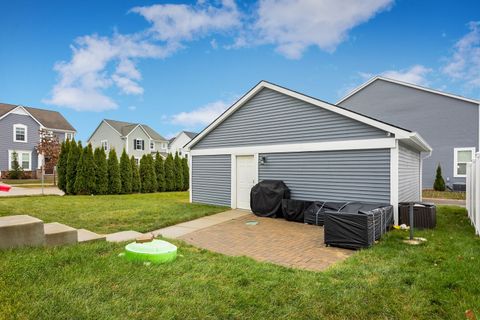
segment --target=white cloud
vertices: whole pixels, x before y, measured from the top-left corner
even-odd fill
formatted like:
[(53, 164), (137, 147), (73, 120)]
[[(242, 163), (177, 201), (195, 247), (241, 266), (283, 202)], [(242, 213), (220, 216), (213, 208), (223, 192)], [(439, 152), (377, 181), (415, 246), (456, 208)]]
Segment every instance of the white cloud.
[(367, 0), (361, 1), (353, 0), (260, 0), (257, 14), (258, 18), (254, 27), (258, 32), (260, 41), (276, 45), (276, 50), (288, 58), (298, 59), (309, 46), (317, 46), (321, 49), (332, 52), (347, 37), (348, 31), (360, 24), (367, 21), (378, 13), (387, 9), (392, 5), (393, 0)]
[(442, 72), (455, 80), (465, 81), (467, 86), (475, 88), (480, 87), (480, 21), (475, 22), (470, 22), (469, 25), (470, 32), (465, 35), (455, 44), (453, 55), (448, 60), (447, 64), (442, 68)]
[(128, 106), (128, 110), (133, 111), (134, 111), (138, 108), (135, 106)]
[(381, 75), (389, 78), (401, 81), (419, 85), (427, 85), (428, 83), (427, 75), (432, 72), (432, 69), (426, 67), (422, 65), (415, 65), (407, 69), (397, 70), (390, 70), (382, 72)]
[(219, 101), (213, 102), (194, 110), (187, 112), (183, 112), (176, 114), (171, 117), (171, 121), (175, 124), (180, 125), (191, 128), (208, 125), (225, 111), (231, 104), (231, 103), (220, 100)]
[(72, 54), (70, 61), (60, 61), (55, 64), (54, 69), (58, 74), (59, 78), (52, 90), (50, 98), (43, 100), (47, 103), (67, 107), (80, 111), (102, 111), (118, 108), (117, 104), (105, 91), (113, 88), (124, 94), (131, 95), (141, 95), (145, 91), (140, 84), (142, 77), (137, 67), (138, 60), (147, 58), (158, 59), (166, 58), (183, 47), (182, 41), (190, 41), (212, 32), (219, 32), (239, 25), (239, 13), (233, 0), (223, 0), (220, 6), (216, 7), (201, 1), (196, 5), (154, 5), (147, 7), (135, 7), (131, 11), (140, 14), (153, 24), (150, 29), (131, 34), (122, 34), (116, 33), (109, 37), (104, 37), (96, 35), (88, 35), (77, 38), (71, 46)]
[(184, 5), (160, 4), (144, 7), (135, 7), (130, 11), (140, 14), (148, 21), (152, 23), (150, 30), (158, 40), (173, 42), (180, 42), (186, 40), (191, 40), (197, 36), (203, 36), (215, 31), (224, 31), (240, 25), (240, 14), (234, 0), (223, 0), (220, 7), (213, 6), (203, 1), (198, 2), (196, 6)]

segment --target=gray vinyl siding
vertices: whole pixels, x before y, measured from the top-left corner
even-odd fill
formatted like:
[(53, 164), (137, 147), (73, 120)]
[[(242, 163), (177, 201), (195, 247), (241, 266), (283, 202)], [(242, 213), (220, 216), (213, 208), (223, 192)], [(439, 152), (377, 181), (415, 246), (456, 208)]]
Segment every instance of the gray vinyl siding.
[(364, 114), (417, 132), (430, 144), (433, 149), (432, 155), (423, 161), (423, 188), (432, 188), (437, 165), (441, 163), (443, 176), (447, 182), (465, 183), (465, 178), (457, 178), (453, 177), (454, 169), (454, 148), (461, 147), (474, 147), (479, 151), (479, 105), (469, 102), (381, 80), (377, 80), (344, 101), (339, 105)]
[[(9, 150), (26, 151), (31, 152), (31, 156), (32, 162), (31, 167), (32, 171), (36, 170), (38, 166), (38, 156), (35, 148), (39, 141), (39, 131), (40, 127), (39, 124), (28, 115), (21, 115), (12, 113), (0, 120), (0, 171), (4, 171), (8, 170), (8, 158)], [(19, 142), (14, 142), (13, 135), (13, 128), (14, 124), (22, 124), (27, 126), (27, 143)]]
[(88, 142), (91, 143), (94, 149), (98, 147), (101, 148), (101, 140), (107, 140), (109, 145), (110, 149), (114, 148), (116, 151), (118, 157), (120, 157), (122, 152), (125, 147), (125, 139), (122, 139), (120, 135), (110, 126), (103, 121), (96, 130)]
[(203, 155), (201, 156), (192, 156), (192, 186), (191, 190), (192, 194), (192, 202), (204, 203), (208, 204), (221, 205), (231, 207), (231, 155)]
[(284, 181), (291, 190), (291, 198), (305, 200), (356, 201), (366, 201), (390, 203), (390, 149), (372, 150), (327, 151), (311, 152), (263, 154), (259, 155), (267, 157), (264, 165), (259, 165), (259, 180), (274, 179)]
[(264, 88), (194, 146), (193, 149), (246, 146), (275, 144), (298, 143), (343, 140), (351, 140), (373, 138), (382, 138), (387, 135), (384, 131), (324, 109), (270, 89)]
[(412, 150), (409, 148), (400, 144), (399, 149), (399, 169), (398, 173), (399, 193), (399, 202), (410, 201), (420, 201), (420, 154), (416, 151)]

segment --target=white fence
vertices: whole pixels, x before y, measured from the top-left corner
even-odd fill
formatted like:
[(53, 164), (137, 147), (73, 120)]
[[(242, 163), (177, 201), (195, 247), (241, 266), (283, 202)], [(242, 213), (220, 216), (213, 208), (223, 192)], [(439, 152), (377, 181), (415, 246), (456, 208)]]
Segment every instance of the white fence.
[(466, 206), (468, 213), (468, 215), (475, 229), (476, 234), (480, 236), (480, 153), (477, 153), (472, 163), (467, 164), (467, 168), (466, 189)]

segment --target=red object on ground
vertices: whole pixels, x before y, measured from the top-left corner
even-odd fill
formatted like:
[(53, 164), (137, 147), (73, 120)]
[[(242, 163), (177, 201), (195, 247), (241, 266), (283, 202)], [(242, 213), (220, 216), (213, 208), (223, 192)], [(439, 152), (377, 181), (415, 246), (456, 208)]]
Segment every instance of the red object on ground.
[(0, 191), (7, 192), (9, 192), (11, 188), (11, 186), (5, 184), (1, 184), (3, 185), (0, 185)]

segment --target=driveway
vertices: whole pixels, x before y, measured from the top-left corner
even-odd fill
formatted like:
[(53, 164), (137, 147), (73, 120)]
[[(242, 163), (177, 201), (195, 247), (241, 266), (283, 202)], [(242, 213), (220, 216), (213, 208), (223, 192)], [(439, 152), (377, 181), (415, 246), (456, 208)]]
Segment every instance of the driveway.
[[(14, 187), (13, 186), (9, 192), (0, 192), (0, 197), (5, 196), (23, 196), (38, 195), (42, 195), (42, 188), (36, 188), (38, 187), (32, 188)], [(47, 187), (45, 188), (44, 189), (44, 195), (64, 195), (64, 192), (60, 190), (56, 187)]]
[(263, 261), (290, 267), (316, 271), (321, 271), (337, 262), (342, 261), (354, 253), (354, 251), (324, 246), (324, 232), (323, 227), (315, 226), (292, 222), (281, 219), (261, 218), (249, 213), (247, 213), (224, 222), (219, 223), (184, 234), (175, 238), (183, 240), (192, 245), (220, 253), (233, 256), (247, 256), (259, 261)]

